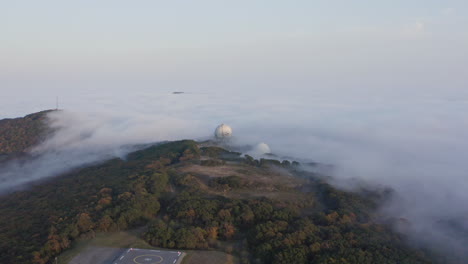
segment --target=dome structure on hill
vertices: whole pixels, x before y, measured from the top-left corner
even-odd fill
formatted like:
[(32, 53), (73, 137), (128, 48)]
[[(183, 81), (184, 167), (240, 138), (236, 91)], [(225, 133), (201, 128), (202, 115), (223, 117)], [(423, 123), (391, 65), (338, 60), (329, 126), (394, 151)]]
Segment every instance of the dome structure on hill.
[(232, 129), (230, 126), (223, 124), (221, 124), (216, 128), (215, 133), (214, 132), (216, 138), (221, 139), (230, 138), (232, 135)]
[(271, 150), (269, 146), (265, 143), (262, 142), (262, 143), (257, 144), (254, 149), (254, 152), (261, 155), (266, 154), (271, 154)]

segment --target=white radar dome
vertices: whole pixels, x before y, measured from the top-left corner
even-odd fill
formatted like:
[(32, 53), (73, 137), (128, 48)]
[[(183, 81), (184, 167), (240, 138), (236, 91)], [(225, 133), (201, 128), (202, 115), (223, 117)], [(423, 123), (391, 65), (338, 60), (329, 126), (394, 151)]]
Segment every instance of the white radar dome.
[(254, 152), (260, 154), (270, 154), (271, 152), (271, 150), (269, 146), (265, 143), (260, 143), (255, 146)]
[(215, 131), (215, 137), (218, 138), (228, 138), (232, 136), (232, 128), (230, 126), (223, 124), (222, 124), (218, 126)]

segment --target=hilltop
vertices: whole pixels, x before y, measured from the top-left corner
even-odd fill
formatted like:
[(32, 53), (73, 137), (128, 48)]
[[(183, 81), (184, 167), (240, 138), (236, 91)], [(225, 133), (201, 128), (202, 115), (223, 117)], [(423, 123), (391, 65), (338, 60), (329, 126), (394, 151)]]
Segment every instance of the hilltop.
[(24, 117), (11, 119), (4, 119), (0, 120), (0, 160), (5, 159), (9, 156), (14, 156), (23, 154), (29, 150), (32, 147), (36, 145), (45, 138), (47, 134), (50, 130), (46, 123), (47, 114), (55, 110), (48, 110), (31, 114)]

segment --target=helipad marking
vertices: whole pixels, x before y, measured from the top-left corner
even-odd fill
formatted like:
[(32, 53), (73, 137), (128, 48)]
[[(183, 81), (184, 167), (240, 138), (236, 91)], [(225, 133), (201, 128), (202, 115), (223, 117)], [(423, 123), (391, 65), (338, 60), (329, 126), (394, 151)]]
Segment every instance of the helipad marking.
[[(139, 264), (158, 264), (162, 262), (163, 260), (163, 258), (161, 256), (157, 255), (142, 255), (135, 257), (133, 260), (134, 263)], [(152, 258), (148, 258), (149, 257), (154, 257), (159, 258), (159, 260), (155, 262), (149, 262), (147, 261), (152, 261)], [(142, 257), (144, 262), (138, 262), (142, 260), (136, 260)], [(147, 258), (143, 258), (143, 257), (147, 257)]]

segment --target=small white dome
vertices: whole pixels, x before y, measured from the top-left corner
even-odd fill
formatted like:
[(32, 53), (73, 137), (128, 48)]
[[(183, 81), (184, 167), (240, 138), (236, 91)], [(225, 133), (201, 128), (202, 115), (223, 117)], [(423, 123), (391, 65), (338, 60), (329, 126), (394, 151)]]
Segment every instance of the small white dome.
[(228, 138), (232, 136), (232, 128), (230, 126), (223, 124), (222, 124), (218, 126), (215, 131), (215, 137), (218, 138)]
[(263, 154), (269, 154), (271, 153), (271, 149), (270, 148), (267, 144), (262, 142), (262, 143), (257, 144), (254, 150), (254, 152), (262, 155)]

